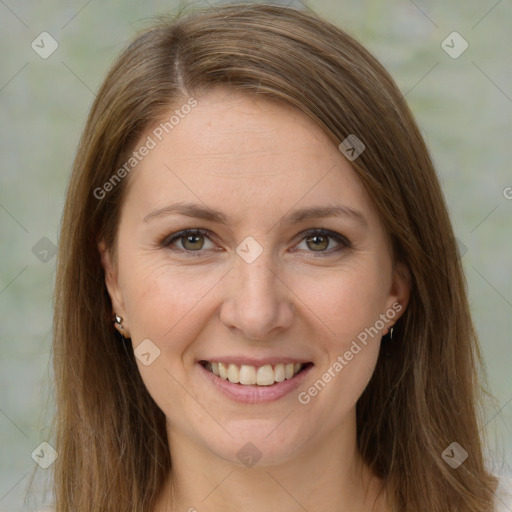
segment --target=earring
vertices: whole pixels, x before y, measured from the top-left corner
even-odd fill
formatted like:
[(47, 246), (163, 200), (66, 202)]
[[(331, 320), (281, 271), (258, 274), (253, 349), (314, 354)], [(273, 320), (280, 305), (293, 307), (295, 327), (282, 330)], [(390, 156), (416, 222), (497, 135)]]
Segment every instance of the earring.
[(393, 335), (393, 328), (394, 327), (390, 326), (387, 331), (383, 338), (383, 354), (385, 358), (391, 358), (393, 357), (393, 353), (396, 348), (394, 343), (392, 343)]
[(120, 333), (122, 338), (124, 339), (129, 337), (129, 336), (124, 327), (122, 324), (124, 319), (115, 313), (114, 313), (112, 318), (114, 325), (114, 326), (119, 333)]
[(393, 338), (393, 325), (395, 324), (391, 324), (388, 328), (384, 335), (388, 337), (388, 340), (392, 340)]

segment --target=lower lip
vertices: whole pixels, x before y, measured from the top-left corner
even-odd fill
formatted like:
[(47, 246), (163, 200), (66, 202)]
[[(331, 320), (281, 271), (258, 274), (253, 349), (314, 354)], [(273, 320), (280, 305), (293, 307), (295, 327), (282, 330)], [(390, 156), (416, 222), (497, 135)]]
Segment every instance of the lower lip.
[(248, 404), (269, 403), (278, 400), (294, 391), (306, 378), (313, 365), (311, 364), (297, 374), (292, 378), (269, 386), (251, 385), (244, 385), (232, 383), (217, 376), (202, 366), (201, 364), (197, 363), (201, 371), (210, 382), (226, 396), (237, 403)]

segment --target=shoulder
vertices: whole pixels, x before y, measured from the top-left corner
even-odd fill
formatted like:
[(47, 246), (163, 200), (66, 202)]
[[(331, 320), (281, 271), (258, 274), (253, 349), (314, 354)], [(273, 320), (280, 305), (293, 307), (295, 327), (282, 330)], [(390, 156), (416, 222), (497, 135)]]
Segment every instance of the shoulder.
[(512, 509), (512, 475), (504, 475), (499, 477), (499, 485), (496, 491), (496, 512), (510, 512)]

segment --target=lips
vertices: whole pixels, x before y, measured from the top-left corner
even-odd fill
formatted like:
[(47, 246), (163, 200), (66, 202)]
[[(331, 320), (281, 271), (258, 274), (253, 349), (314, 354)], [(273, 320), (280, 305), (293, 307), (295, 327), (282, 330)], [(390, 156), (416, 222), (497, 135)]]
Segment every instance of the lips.
[(199, 363), (215, 375), (224, 380), (227, 380), (232, 383), (248, 386), (248, 385), (269, 386), (291, 379), (301, 371), (308, 363), (293, 362), (258, 365), (229, 363), (225, 361), (208, 361), (204, 360)]
[[(297, 374), (295, 371), (295, 363), (293, 363), (294, 374), (291, 378), (287, 379), (285, 373), (285, 379), (280, 382), (276, 382), (276, 365), (285, 365), (285, 363), (277, 363), (273, 365), (269, 365), (274, 375), (272, 384), (270, 381), (271, 375), (268, 373), (267, 380), (262, 381), (268, 384), (249, 384), (233, 383), (227, 378), (223, 378), (219, 375), (213, 373), (213, 365), (211, 361), (201, 360), (195, 363), (200, 370), (198, 376), (202, 375), (203, 377), (211, 386), (203, 390), (204, 393), (209, 393), (208, 389), (212, 389), (216, 390), (230, 400), (237, 403), (249, 405), (264, 404), (277, 401), (290, 395), (309, 378), (309, 373), (313, 370), (314, 364), (310, 362), (308, 363), (297, 363), (302, 365)], [(261, 368), (268, 365), (264, 364), (253, 368), (255, 372)], [(243, 366), (254, 366), (241, 364), (240, 369), (241, 372)], [(277, 378), (280, 378), (279, 373), (280, 371), (278, 367), (277, 372)], [(229, 365), (238, 363), (229, 363), (227, 366), (229, 372)], [(226, 362), (222, 365), (226, 368)], [(242, 373), (242, 381), (245, 379)], [(269, 369), (259, 372), (263, 373)]]

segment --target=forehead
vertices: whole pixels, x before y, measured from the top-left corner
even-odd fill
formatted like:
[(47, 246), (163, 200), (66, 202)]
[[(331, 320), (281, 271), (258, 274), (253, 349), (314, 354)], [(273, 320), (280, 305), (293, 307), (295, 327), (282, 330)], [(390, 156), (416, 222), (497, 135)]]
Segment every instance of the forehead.
[[(147, 129), (135, 149), (149, 142), (151, 148), (129, 176), (130, 183), (125, 201), (141, 209), (166, 206), (171, 201), (200, 200), (214, 208), (239, 209), (238, 214), (245, 214), (250, 207), (253, 213), (272, 207), (278, 212), (292, 208), (295, 204), (343, 202), (348, 207), (371, 210), (371, 204), (359, 179), (349, 163), (318, 125), (297, 109), (280, 102), (217, 87), (196, 99), (197, 103), (191, 109), (178, 106), (162, 115), (162, 120)], [(186, 97), (181, 105), (192, 104)]]

